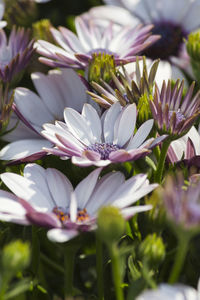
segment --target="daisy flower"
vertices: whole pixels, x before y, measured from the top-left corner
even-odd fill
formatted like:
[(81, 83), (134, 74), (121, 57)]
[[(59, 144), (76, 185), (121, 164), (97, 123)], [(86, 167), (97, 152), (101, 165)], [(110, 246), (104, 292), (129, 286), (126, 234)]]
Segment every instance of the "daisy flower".
[(55, 125), (51, 124), (47, 124), (43, 125), (44, 129), (42, 133), (46, 138), (56, 145), (56, 147), (52, 149), (46, 149), (46, 152), (66, 158), (72, 157), (72, 162), (80, 166), (88, 166), (92, 165), (99, 166), (105, 166), (111, 163), (130, 161), (138, 159), (147, 155), (151, 152), (150, 149), (162, 141), (167, 136), (163, 136), (156, 139), (152, 138), (146, 140), (153, 126), (153, 120), (147, 120), (137, 131), (134, 135), (137, 113), (135, 103), (122, 108), (118, 101), (110, 107), (103, 115), (101, 119), (95, 109), (89, 104), (84, 104), (83, 109), (81, 114), (70, 108), (66, 108), (64, 111), (64, 118), (65, 122), (56, 122)]
[(104, 2), (109, 5), (92, 8), (89, 12), (90, 18), (101, 19), (101, 18), (106, 19), (122, 26), (133, 24), (141, 23), (146, 25), (151, 24), (155, 25), (152, 31), (155, 34), (161, 35), (161, 39), (152, 45), (145, 53), (147, 57), (152, 59), (161, 58), (162, 60), (172, 62), (182, 68), (189, 72), (189, 59), (186, 53), (185, 45), (183, 40), (188, 36), (188, 34), (196, 29), (200, 26), (199, 16), (200, 12), (200, 4), (199, 0), (179, 0), (175, 2), (172, 0), (167, 1), (163, 0), (106, 0)]
[[(38, 94), (26, 88), (18, 88), (15, 90), (14, 101), (14, 108), (15, 112), (21, 121), (19, 123), (16, 129), (4, 137), (4, 139), (11, 142), (0, 151), (0, 159), (5, 160), (11, 160), (15, 162), (30, 161), (28, 162), (38, 159), (46, 154), (42, 148), (45, 147), (50, 147), (53, 145), (41, 136), (42, 125), (47, 122), (53, 123), (57, 120), (63, 120), (63, 112), (65, 107), (70, 107), (78, 111), (81, 111), (84, 103), (89, 101), (89, 97), (86, 93), (86, 88), (77, 74), (72, 70), (67, 69), (59, 71), (57, 70), (52, 70), (46, 75), (39, 73), (33, 73), (31, 76), (33, 83)], [(14, 115), (9, 125), (9, 128), (13, 128), (18, 121)]]
[(139, 174), (125, 181), (124, 175), (120, 172), (115, 172), (107, 174), (99, 179), (101, 168), (96, 169), (78, 184), (75, 189), (67, 178), (58, 170), (49, 168), (45, 169), (38, 165), (34, 164), (28, 164), (24, 170), (24, 176), (12, 173), (7, 173), (1, 174), (1, 178), (4, 183), (13, 193), (0, 190), (0, 200), (1, 204), (0, 213), (0, 219), (4, 221), (12, 222), (26, 225), (33, 224), (46, 227), (49, 229), (47, 234), (50, 240), (57, 242), (65, 242), (82, 232), (88, 231), (96, 228), (96, 219), (99, 208), (106, 205), (111, 205), (119, 208), (125, 218), (129, 218), (137, 213), (151, 209), (150, 205), (128, 207), (158, 186), (155, 184), (150, 184), (145, 174)]
[(184, 81), (180, 82), (178, 79), (173, 88), (171, 86), (171, 81), (169, 80), (167, 86), (164, 80), (161, 91), (161, 93), (156, 85), (155, 92), (153, 101), (150, 101), (150, 105), (153, 117), (158, 130), (160, 134), (169, 134), (171, 140), (176, 139), (186, 134), (192, 126), (199, 115), (200, 101), (200, 91), (192, 98), (194, 87), (194, 82), (190, 87), (184, 97), (183, 96)]
[(52, 27), (51, 32), (56, 42), (60, 47), (54, 45), (46, 41), (40, 40), (36, 43), (37, 52), (47, 58), (41, 57), (40, 61), (52, 67), (66, 67), (82, 69), (86, 69), (94, 54), (108, 54), (113, 56), (116, 65), (125, 64), (135, 60), (137, 55), (157, 40), (160, 36), (151, 35), (152, 25), (144, 26), (140, 25), (136, 27), (134, 26), (128, 26), (116, 30), (116, 27), (111, 23), (103, 27), (90, 20), (89, 21), (82, 17), (76, 17), (75, 22), (77, 35), (66, 28), (60, 26), (59, 31)]
[(169, 0), (167, 3), (163, 0), (135, 0), (131, 1), (127, 0), (119, 1), (121, 0), (105, 0), (105, 3), (109, 6), (102, 6), (93, 8), (90, 12), (93, 17), (102, 18), (106, 18), (124, 26), (133, 23), (154, 24), (153, 33), (161, 35), (161, 39), (156, 42), (149, 50), (149, 57), (154, 59), (159, 58), (167, 60), (172, 56), (177, 56), (183, 43), (183, 38), (187, 36), (192, 31), (196, 29), (200, 26), (200, 22), (198, 16), (200, 12), (200, 4), (198, 0), (180, 0), (176, 1), (176, 8), (173, 0)]

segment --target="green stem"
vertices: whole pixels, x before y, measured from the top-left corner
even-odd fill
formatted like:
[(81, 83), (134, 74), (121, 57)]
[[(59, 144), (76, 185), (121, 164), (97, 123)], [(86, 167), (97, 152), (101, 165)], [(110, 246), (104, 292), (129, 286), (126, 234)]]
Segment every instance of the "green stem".
[[(157, 146), (153, 149), (153, 152), (155, 156), (157, 161), (159, 160), (160, 154), (160, 148), (161, 147)], [(155, 137), (156, 139), (156, 134)]]
[(45, 255), (46, 254), (41, 253), (40, 256), (41, 259), (44, 263), (45, 264), (47, 265), (56, 271), (62, 274), (64, 274), (64, 268), (59, 265), (55, 262), (50, 259), (50, 258)]
[(66, 300), (73, 296), (73, 287), (74, 269), (74, 265), (75, 261), (76, 251), (75, 247), (72, 247), (75, 245), (67, 245), (65, 246), (64, 259), (64, 291)]
[(148, 285), (151, 289), (156, 289), (156, 287), (157, 287), (155, 282), (152, 277), (148, 268), (147, 264), (144, 262), (141, 270), (144, 278), (146, 281)]
[(116, 300), (124, 300), (124, 297), (122, 287), (121, 288), (122, 283), (120, 271), (119, 256), (117, 245), (114, 242), (109, 248), (110, 252), (112, 267), (112, 272), (115, 289), (116, 296)]
[(38, 228), (36, 226), (32, 226), (32, 252), (31, 265), (31, 269), (33, 273), (33, 277), (35, 277), (37, 274), (39, 266), (40, 260), (40, 245), (37, 232)]
[(97, 234), (96, 237), (96, 261), (97, 275), (97, 279), (98, 295), (98, 299), (100, 300), (104, 300), (104, 291), (103, 274), (103, 258), (102, 243)]
[(159, 183), (160, 184), (162, 180), (162, 178), (164, 167), (166, 157), (169, 146), (171, 142), (171, 141), (167, 139), (168, 140), (164, 141), (162, 146), (161, 153), (159, 159), (158, 166), (157, 164), (157, 169), (155, 173), (155, 181)]
[(178, 242), (178, 246), (175, 258), (174, 264), (169, 277), (169, 281), (167, 281), (171, 284), (175, 283), (178, 279), (184, 263), (186, 257), (189, 244), (190, 238), (190, 236), (187, 236), (187, 233), (184, 237), (184, 235), (179, 236)]

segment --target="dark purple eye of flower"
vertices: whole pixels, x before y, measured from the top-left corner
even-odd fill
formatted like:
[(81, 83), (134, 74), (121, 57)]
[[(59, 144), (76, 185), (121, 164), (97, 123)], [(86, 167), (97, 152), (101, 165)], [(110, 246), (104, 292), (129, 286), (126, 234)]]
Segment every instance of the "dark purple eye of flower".
[[(52, 211), (56, 216), (61, 223), (64, 223), (70, 220), (70, 212), (69, 214), (68, 210), (64, 209), (61, 207), (54, 207)], [(81, 209), (83, 210), (78, 210), (77, 215), (76, 223), (77, 222), (83, 222), (89, 219), (89, 216), (86, 209)]]
[(183, 41), (183, 38), (186, 37), (186, 34), (181, 27), (181, 26), (168, 22), (163, 22), (159, 23), (159, 22), (154, 24), (155, 27), (152, 29), (152, 33), (155, 34), (161, 35), (161, 38), (145, 51), (145, 55), (151, 59), (155, 59), (160, 58), (164, 60), (168, 60), (171, 56), (178, 56), (178, 52), (180, 51), (181, 45)]
[(87, 150), (91, 150), (96, 152), (100, 154), (101, 155), (101, 159), (105, 160), (109, 158), (109, 154), (112, 152), (117, 150), (121, 148), (118, 145), (110, 143), (96, 143), (92, 145), (87, 147)]

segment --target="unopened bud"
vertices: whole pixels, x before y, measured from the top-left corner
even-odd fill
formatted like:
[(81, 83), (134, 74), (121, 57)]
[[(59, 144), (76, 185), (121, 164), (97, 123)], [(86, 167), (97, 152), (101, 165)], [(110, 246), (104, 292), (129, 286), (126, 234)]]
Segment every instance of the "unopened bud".
[(165, 256), (165, 246), (161, 237), (156, 237), (158, 236), (154, 233), (155, 234), (148, 235), (139, 246), (139, 253), (142, 259), (143, 259), (151, 265), (159, 265), (163, 260)]
[(100, 237), (105, 243), (110, 244), (116, 241), (121, 237), (124, 232), (125, 228), (125, 221), (119, 209), (115, 207), (109, 206), (101, 208), (98, 214), (97, 225), (98, 223), (98, 232)]
[(5, 11), (4, 18), (7, 22), (7, 27), (10, 28), (14, 25), (25, 27), (30, 27), (33, 22), (37, 19), (37, 9), (36, 4), (34, 1), (26, 0), (5, 0), (5, 4), (6, 6)]
[(140, 98), (139, 98), (137, 107), (138, 111), (138, 118), (139, 124), (143, 124), (146, 121), (152, 118), (152, 115), (149, 103), (150, 99), (150, 96), (147, 96), (147, 94), (142, 95)]
[(52, 26), (51, 22), (47, 19), (44, 19), (37, 22), (36, 22), (32, 25), (33, 29), (33, 37), (37, 40), (41, 39), (50, 42), (55, 43), (55, 42), (50, 31), (50, 29)]
[(196, 32), (194, 32), (189, 35), (186, 44), (187, 51), (191, 59), (191, 64), (193, 71), (193, 72), (195, 76), (198, 81), (200, 80), (200, 43), (200, 31)]
[(28, 243), (25, 243), (19, 240), (12, 242), (7, 245), (3, 248), (2, 257), (2, 264), (4, 271), (13, 274), (13, 275), (27, 267), (30, 261), (30, 247)]
[(102, 80), (106, 82), (109, 82), (112, 78), (112, 73), (115, 74), (116, 72), (115, 67), (115, 63), (113, 55), (102, 53), (96, 54), (98, 53), (94, 53), (91, 60), (90, 61), (88, 69), (88, 81), (90, 82), (94, 81), (98, 83), (102, 82), (100, 81)]

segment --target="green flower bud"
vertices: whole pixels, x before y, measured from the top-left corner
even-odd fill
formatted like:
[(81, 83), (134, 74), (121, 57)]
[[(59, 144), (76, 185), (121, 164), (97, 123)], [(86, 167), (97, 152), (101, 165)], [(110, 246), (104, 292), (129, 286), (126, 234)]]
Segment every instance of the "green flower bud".
[(158, 265), (162, 262), (165, 256), (165, 246), (161, 237), (156, 237), (158, 236), (154, 233), (155, 234), (148, 235), (140, 245), (139, 248), (139, 253), (142, 259), (149, 263), (149, 264), (153, 266)]
[[(141, 124), (148, 120), (152, 118), (152, 115), (149, 103), (149, 101), (152, 101), (148, 98), (151, 96), (147, 96), (147, 94), (144, 94), (139, 98), (137, 106), (138, 112), (138, 119), (139, 124)], [(152, 96), (150, 97), (153, 99)]]
[(200, 31), (196, 32), (194, 32), (189, 35), (186, 44), (187, 51), (191, 59), (191, 64), (193, 71), (193, 72), (195, 76), (198, 81), (200, 80), (200, 43)]
[(191, 32), (193, 33), (189, 34), (188, 39), (186, 43), (186, 45), (188, 53), (192, 59), (200, 61), (200, 31), (196, 32)]
[(115, 207), (109, 206), (101, 208), (98, 214), (97, 225), (98, 223), (98, 233), (100, 237), (104, 242), (108, 244), (113, 244), (111, 243), (115, 242), (121, 237), (125, 230), (125, 221), (119, 209)]
[(36, 22), (32, 25), (33, 31), (33, 37), (37, 40), (41, 39), (50, 42), (55, 43), (55, 42), (50, 31), (50, 29), (52, 26), (51, 22), (47, 19), (44, 19), (37, 22)]
[(27, 27), (31, 26), (32, 22), (37, 19), (37, 7), (35, 2), (34, 1), (26, 0), (5, 0), (5, 5), (6, 3), (4, 18), (7, 22), (8, 23), (7, 27), (10, 28), (14, 25), (25, 27)]
[(28, 243), (25, 243), (19, 240), (12, 242), (7, 245), (3, 248), (2, 255), (2, 264), (4, 272), (6, 272), (14, 275), (15, 274), (20, 271), (27, 267), (30, 261), (30, 247)]
[(114, 74), (116, 73), (114, 57), (111, 55), (103, 53), (98, 53), (100, 54), (95, 53), (94, 52), (93, 57), (90, 61), (88, 71), (88, 81), (91, 82), (93, 81), (99, 83), (100, 83), (102, 79), (103, 81), (108, 82), (112, 79), (112, 73)]

